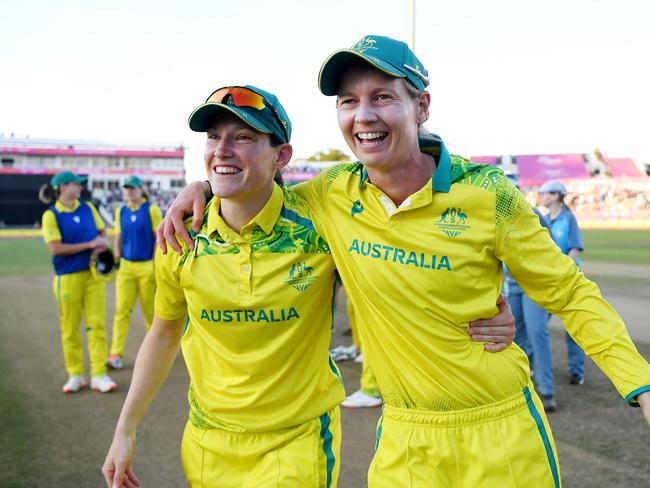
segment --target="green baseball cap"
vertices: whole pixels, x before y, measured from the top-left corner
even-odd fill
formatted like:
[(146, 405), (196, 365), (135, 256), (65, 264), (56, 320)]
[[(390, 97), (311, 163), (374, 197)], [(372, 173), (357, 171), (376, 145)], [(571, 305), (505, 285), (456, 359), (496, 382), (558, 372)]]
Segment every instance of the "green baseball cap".
[(384, 73), (394, 77), (405, 78), (418, 90), (424, 90), (429, 84), (428, 72), (406, 43), (384, 36), (366, 35), (350, 48), (336, 51), (328, 57), (322, 66), (319, 75), (319, 88), (323, 94), (329, 96), (336, 95), (341, 78), (352, 62), (362, 60)]
[(122, 185), (123, 187), (128, 188), (142, 188), (142, 180), (138, 177), (134, 175), (127, 177)]
[(64, 171), (56, 174), (52, 177), (50, 183), (55, 189), (60, 187), (60, 185), (70, 183), (76, 183), (80, 184), (84, 183), (87, 179), (86, 177), (77, 176), (77, 175), (70, 171)]
[(244, 86), (234, 86), (221, 88), (212, 93), (207, 99), (205, 103), (196, 108), (191, 114), (188, 121), (190, 129), (197, 132), (207, 132), (215, 122), (215, 116), (220, 113), (231, 113), (235, 115), (248, 125), (257, 131), (275, 136), (282, 143), (290, 142), (292, 127), (288, 115), (276, 96), (268, 92), (250, 85)]

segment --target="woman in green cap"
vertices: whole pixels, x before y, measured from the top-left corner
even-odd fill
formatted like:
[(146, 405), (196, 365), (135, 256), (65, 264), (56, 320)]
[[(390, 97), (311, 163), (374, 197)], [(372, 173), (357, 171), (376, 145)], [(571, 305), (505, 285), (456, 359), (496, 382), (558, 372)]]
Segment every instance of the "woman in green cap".
[(115, 258), (119, 263), (116, 281), (116, 308), (113, 325), (112, 343), (108, 360), (109, 368), (120, 370), (123, 366), (123, 354), (130, 325), (131, 314), (139, 295), (147, 331), (150, 328), (154, 314), (155, 280), (153, 257), (155, 245), (155, 231), (162, 219), (160, 208), (149, 200), (140, 177), (130, 175), (123, 183), (123, 193), (127, 203), (115, 210), (115, 226), (114, 249)]
[(107, 347), (105, 325), (105, 282), (95, 277), (90, 270), (92, 253), (105, 250), (107, 246), (105, 226), (97, 210), (92, 203), (80, 199), (82, 186), (86, 179), (68, 171), (54, 175), (49, 185), (45, 185), (40, 189), (39, 197), (44, 203), (52, 205), (44, 212), (42, 219), (42, 235), (51, 253), (55, 274), (53, 288), (58, 307), (61, 329), (63, 350), (68, 379), (63, 388), (64, 393), (75, 393), (87, 386), (84, 370), (83, 352), (80, 331), (81, 313), (85, 315), (88, 345), (91, 368), (91, 389), (105, 393), (115, 390), (117, 385), (106, 373)]

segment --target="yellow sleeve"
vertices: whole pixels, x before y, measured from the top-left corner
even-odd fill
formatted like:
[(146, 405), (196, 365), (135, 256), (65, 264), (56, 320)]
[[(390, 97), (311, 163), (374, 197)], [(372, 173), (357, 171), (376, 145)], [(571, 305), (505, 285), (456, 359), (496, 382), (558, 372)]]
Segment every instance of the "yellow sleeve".
[(184, 293), (180, 283), (180, 273), (182, 264), (190, 251), (185, 248), (183, 256), (178, 256), (173, 250), (169, 250), (167, 254), (163, 254), (156, 245), (154, 264), (155, 266), (156, 283), (155, 306), (154, 305), (155, 314), (163, 319), (172, 321), (177, 320), (185, 316), (187, 308)]
[(121, 206), (118, 206), (115, 211), (114, 224), (115, 235), (116, 234), (121, 234)]
[(105, 225), (98, 211), (94, 205), (90, 202), (86, 202), (89, 206), (93, 215), (96, 226), (98, 231), (102, 231), (105, 227)]
[(323, 192), (322, 185), (322, 174), (309, 180), (287, 188), (292, 192), (293, 192), (302, 198), (306, 203), (313, 220), (314, 227), (317, 233), (325, 237), (323, 221), (324, 217), (323, 199), (322, 196)]
[(564, 255), (542, 226), (521, 192), (503, 176), (496, 189), (496, 254), (507, 266), (509, 271), (530, 298), (546, 310), (559, 316), (571, 336), (597, 364), (629, 404), (637, 406), (635, 396), (650, 389), (650, 366), (636, 349), (621, 318), (603, 298), (597, 285), (586, 278), (570, 257)]
[(45, 243), (49, 243), (55, 241), (60, 241), (62, 238), (54, 213), (48, 209), (43, 213), (42, 220), (42, 233)]
[(157, 229), (162, 220), (162, 214), (160, 208), (156, 205), (152, 203), (149, 207), (149, 213), (153, 231), (156, 232)]

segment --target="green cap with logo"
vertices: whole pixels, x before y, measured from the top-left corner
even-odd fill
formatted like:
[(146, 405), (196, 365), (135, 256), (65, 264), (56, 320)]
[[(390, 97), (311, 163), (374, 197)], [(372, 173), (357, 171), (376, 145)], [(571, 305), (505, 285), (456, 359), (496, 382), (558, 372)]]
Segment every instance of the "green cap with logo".
[(276, 96), (262, 89), (250, 85), (219, 88), (207, 98), (206, 102), (195, 109), (190, 116), (188, 122), (191, 130), (198, 132), (207, 132), (215, 122), (218, 114), (232, 113), (256, 131), (275, 136), (280, 143), (288, 143), (291, 137), (292, 127), (288, 115)]
[(319, 87), (322, 93), (329, 96), (336, 95), (341, 78), (344, 73), (354, 61), (362, 60), (384, 73), (390, 76), (407, 79), (417, 90), (424, 90), (429, 84), (428, 72), (406, 43), (384, 36), (366, 35), (350, 48), (339, 50), (330, 55), (322, 65), (319, 75)]
[(64, 171), (56, 174), (52, 177), (50, 182), (51, 186), (55, 188), (59, 188), (63, 184), (74, 183), (83, 184), (88, 178), (79, 176), (70, 171)]
[(142, 181), (138, 176), (132, 175), (128, 177), (127, 177), (122, 185), (125, 188), (142, 188)]

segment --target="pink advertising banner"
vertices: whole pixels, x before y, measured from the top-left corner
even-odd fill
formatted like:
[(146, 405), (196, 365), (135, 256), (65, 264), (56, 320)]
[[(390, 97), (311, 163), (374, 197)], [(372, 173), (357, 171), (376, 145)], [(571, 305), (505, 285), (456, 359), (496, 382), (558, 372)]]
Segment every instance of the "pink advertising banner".
[(472, 162), (491, 165), (496, 166), (497, 164), (497, 156), (471, 156), (470, 158)]
[(590, 176), (585, 165), (583, 154), (556, 154), (554, 155), (530, 155), (516, 156), (515, 158), (519, 173), (519, 178), (521, 186), (538, 186), (549, 180), (589, 178)]
[(605, 162), (612, 176), (617, 177), (638, 177), (643, 175), (632, 159), (628, 158), (605, 158)]

